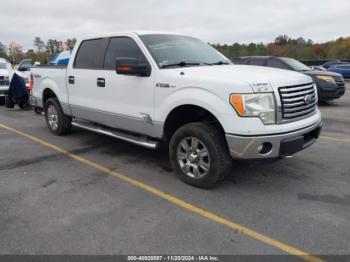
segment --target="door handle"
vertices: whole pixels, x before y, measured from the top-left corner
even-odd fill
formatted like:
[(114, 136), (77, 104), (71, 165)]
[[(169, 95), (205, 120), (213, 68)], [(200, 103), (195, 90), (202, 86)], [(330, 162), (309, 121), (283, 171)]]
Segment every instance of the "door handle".
[(75, 80), (74, 76), (69, 76), (68, 79), (69, 84), (74, 84), (75, 82)]
[(105, 79), (103, 78), (97, 78), (97, 86), (100, 87), (105, 87)]

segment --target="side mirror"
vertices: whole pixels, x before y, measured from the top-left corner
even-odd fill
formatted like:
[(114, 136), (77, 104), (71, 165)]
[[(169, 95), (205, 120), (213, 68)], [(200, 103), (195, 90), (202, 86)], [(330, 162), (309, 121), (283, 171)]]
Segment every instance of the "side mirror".
[(116, 70), (117, 74), (131, 75), (147, 77), (151, 75), (151, 67), (147, 64), (139, 64), (139, 63), (138, 59), (134, 58), (124, 57), (126, 58), (117, 58), (116, 61)]

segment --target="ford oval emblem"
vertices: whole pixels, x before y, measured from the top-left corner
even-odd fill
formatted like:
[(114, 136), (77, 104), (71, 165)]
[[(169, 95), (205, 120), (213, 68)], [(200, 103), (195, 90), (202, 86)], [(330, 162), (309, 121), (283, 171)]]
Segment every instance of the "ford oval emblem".
[(310, 104), (315, 101), (315, 97), (314, 99), (313, 95), (306, 95), (304, 98), (304, 103), (306, 104)]

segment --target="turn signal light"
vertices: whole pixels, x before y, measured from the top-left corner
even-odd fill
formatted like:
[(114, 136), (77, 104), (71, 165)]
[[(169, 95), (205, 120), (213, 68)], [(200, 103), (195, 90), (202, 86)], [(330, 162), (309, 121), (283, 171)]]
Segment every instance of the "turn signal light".
[(134, 70), (130, 67), (128, 66), (119, 66), (121, 67), (117, 67), (117, 71), (131, 72)]
[(230, 97), (230, 102), (231, 104), (241, 116), (245, 115), (245, 109), (242, 95), (235, 95), (233, 93)]

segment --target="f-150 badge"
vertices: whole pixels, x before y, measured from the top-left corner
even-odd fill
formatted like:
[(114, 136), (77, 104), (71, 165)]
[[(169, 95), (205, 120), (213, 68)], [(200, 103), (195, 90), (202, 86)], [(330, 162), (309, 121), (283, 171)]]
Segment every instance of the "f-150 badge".
[(165, 88), (175, 88), (175, 85), (171, 85), (168, 83), (158, 83), (157, 82), (156, 87)]

